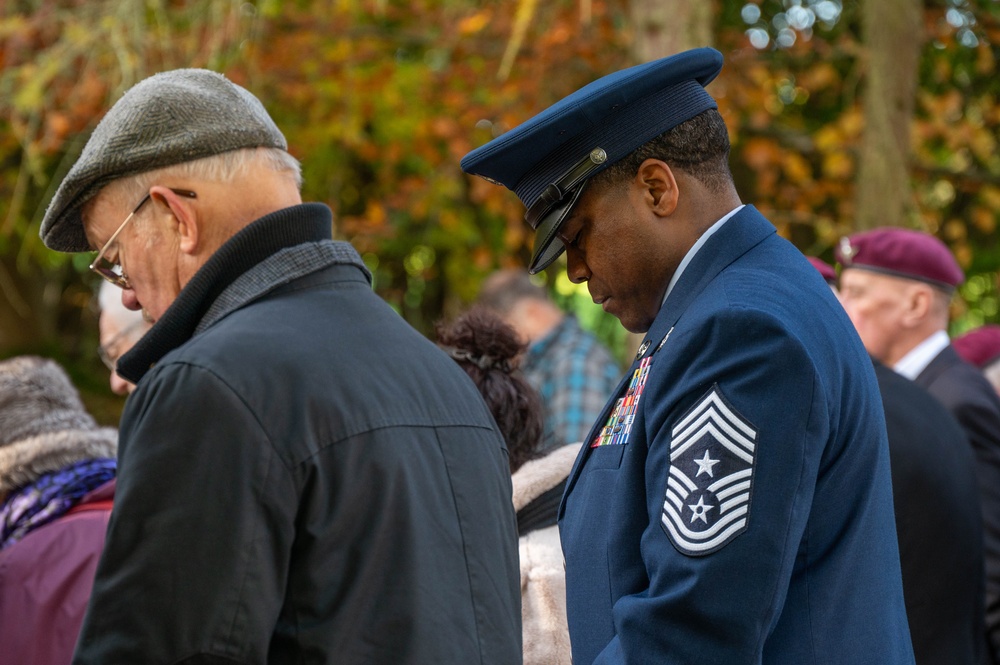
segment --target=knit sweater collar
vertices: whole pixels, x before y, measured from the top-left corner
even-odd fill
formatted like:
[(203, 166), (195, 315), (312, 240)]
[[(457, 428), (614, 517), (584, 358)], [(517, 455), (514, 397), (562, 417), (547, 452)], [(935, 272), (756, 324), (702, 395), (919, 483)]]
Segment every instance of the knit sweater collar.
[[(326, 205), (315, 203), (307, 203), (283, 209), (262, 217), (241, 230), (222, 245), (197, 272), (162, 316), (134, 347), (119, 359), (116, 372), (133, 383), (138, 382), (152, 366), (168, 353), (186, 342), (204, 327), (199, 325), (216, 302), (232, 283), (281, 250), (308, 243), (331, 242), (332, 214)], [(300, 274), (317, 270), (333, 262), (355, 263), (365, 270), (357, 254), (351, 249), (354, 259), (320, 262), (305, 269), (300, 268)]]

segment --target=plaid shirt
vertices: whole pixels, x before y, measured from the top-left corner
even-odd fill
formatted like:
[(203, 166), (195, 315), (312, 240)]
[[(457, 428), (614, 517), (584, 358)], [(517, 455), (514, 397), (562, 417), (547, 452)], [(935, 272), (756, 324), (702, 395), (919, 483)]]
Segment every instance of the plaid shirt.
[(595, 337), (581, 328), (575, 317), (566, 316), (564, 320), (546, 336), (529, 347), (521, 364), (525, 377), (541, 394), (545, 411), (545, 419), (542, 450), (548, 450), (557, 446), (582, 441), (601, 412), (621, 378), (623, 372), (610, 353)]

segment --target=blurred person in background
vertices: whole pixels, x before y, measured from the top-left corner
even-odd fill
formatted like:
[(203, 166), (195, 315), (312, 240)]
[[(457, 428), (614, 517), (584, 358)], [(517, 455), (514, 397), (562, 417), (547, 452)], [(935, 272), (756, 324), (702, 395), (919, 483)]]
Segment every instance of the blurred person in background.
[(805, 256), (810, 264), (816, 269), (838, 297), (839, 297), (837, 285), (837, 275), (834, 267), (817, 257), (811, 256)]
[(834, 251), (840, 266), (840, 298), (871, 356), (926, 390), (949, 410), (964, 430), (976, 458), (975, 468), (982, 512), (985, 571), (985, 619), (992, 662), (1000, 664), (1000, 398), (981, 372), (961, 359), (948, 336), (950, 304), (958, 285), (964, 281), (964, 274), (947, 245), (930, 233), (895, 227), (884, 227), (843, 237)]
[(133, 391), (136, 385), (117, 375), (116, 368), (118, 358), (128, 351), (148, 330), (151, 326), (141, 312), (128, 309), (121, 302), (121, 289), (106, 281), (101, 281), (98, 299), (100, 309), (99, 320), (99, 356), (110, 372), (110, 385), (113, 392), (118, 395), (125, 395)]
[(986, 324), (969, 331), (953, 339), (952, 343), (959, 356), (968, 363), (980, 369), (995, 390), (1000, 394), (1000, 325), (992, 324)]
[(608, 396), (616, 387), (622, 371), (608, 349), (594, 336), (581, 327), (575, 316), (566, 314), (550, 297), (544, 287), (534, 283), (526, 269), (506, 269), (494, 273), (483, 282), (477, 302), (499, 313), (527, 345), (521, 364), (523, 374), (541, 395), (544, 409), (544, 429), (542, 448), (546, 450), (554, 447), (582, 441), (601, 411)]
[(542, 451), (542, 404), (536, 391), (522, 376), (516, 365), (525, 347), (513, 328), (505, 323), (494, 311), (480, 306), (472, 308), (449, 324), (440, 324), (437, 329), (437, 343), (466, 371), (483, 396), (508, 445), (513, 485), (513, 501), (518, 524), (524, 665), (571, 665), (571, 656), (566, 614), (564, 565), (557, 524), (558, 507), (568, 474), (581, 446), (579, 442)]
[(20, 356), (0, 362), (0, 663), (12, 665), (69, 665), (71, 659), (104, 543), (115, 487), (117, 434), (114, 429), (100, 428), (86, 410), (68, 376), (55, 361), (32, 356)]
[[(917, 665), (979, 665), (987, 652), (984, 618), (984, 570), (982, 522), (974, 454), (964, 431), (949, 411), (923, 388), (872, 358), (883, 404), (889, 447), (894, 509), (907, 617)], [(838, 295), (836, 272), (832, 266), (815, 257), (806, 257)]]

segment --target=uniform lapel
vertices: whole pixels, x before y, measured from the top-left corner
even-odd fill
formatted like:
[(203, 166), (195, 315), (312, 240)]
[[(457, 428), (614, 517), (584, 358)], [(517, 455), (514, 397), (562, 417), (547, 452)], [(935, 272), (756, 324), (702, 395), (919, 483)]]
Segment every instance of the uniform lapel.
[(957, 353), (951, 345), (943, 349), (931, 361), (915, 378), (914, 382), (918, 385), (924, 388), (928, 388), (936, 379), (940, 375), (955, 364), (961, 361)]

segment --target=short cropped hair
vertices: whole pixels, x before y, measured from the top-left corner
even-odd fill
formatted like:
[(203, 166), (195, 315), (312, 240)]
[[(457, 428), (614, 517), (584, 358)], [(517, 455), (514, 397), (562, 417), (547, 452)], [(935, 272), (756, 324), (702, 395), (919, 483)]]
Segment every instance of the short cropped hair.
[(727, 128), (722, 117), (716, 109), (709, 109), (659, 135), (594, 177), (601, 185), (616, 185), (631, 179), (646, 159), (659, 159), (699, 180), (711, 191), (719, 192), (732, 185), (733, 181), (729, 166), (730, 142)]
[(489, 276), (482, 285), (476, 303), (505, 315), (510, 313), (519, 301), (526, 299), (531, 299), (541, 301), (551, 301), (545, 288), (533, 281), (530, 274), (524, 269), (513, 268), (498, 271)]

